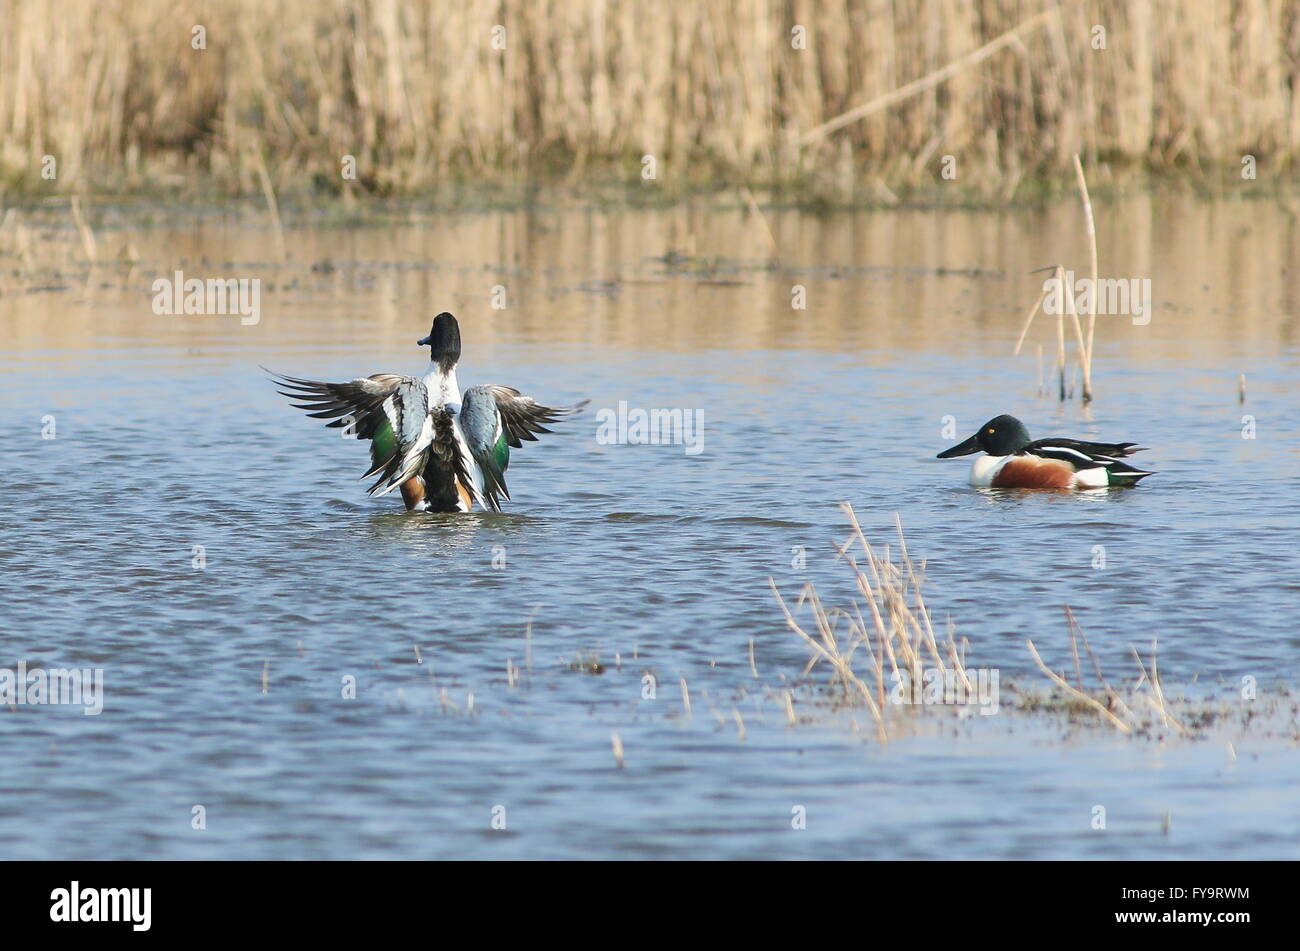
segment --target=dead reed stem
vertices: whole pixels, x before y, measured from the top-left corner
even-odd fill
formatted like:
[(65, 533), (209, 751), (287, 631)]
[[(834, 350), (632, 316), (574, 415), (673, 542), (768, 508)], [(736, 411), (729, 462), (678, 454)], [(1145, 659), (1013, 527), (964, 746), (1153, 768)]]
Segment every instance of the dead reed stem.
[[(1042, 304), (1049, 292), (1049, 288), (1045, 285), (1035, 303), (1028, 313), (1015, 347), (1013, 351), (1013, 355), (1018, 355), (1032, 323)], [(1041, 349), (1040, 351), (1040, 366), (1041, 364)], [(1040, 387), (1041, 385), (1041, 372), (1040, 374)]]
[(741, 193), (745, 201), (750, 214), (758, 218), (766, 235), (768, 254), (770, 256), (775, 255), (777, 246), (776, 239), (766, 217), (761, 210), (749, 186), (742, 186)]
[(875, 98), (844, 113), (818, 126), (802, 136), (799, 141), (800, 146), (805, 146), (820, 138), (861, 119), (920, 93), (936, 87), (957, 75), (966, 69), (983, 61), (1001, 49), (1019, 41), (1022, 35), (1042, 25), (1050, 17), (1058, 12), (1054, 9), (1049, 9), (1012, 28), (976, 50), (921, 78)]
[(887, 742), (888, 738), (881, 709), (866, 684), (853, 672), (851, 664), (839, 651), (825, 646), (802, 629), (791, 613), (773, 579), (769, 578), (769, 585), (780, 607), (788, 625), (797, 634), (823, 659), (836, 669), (846, 690), (851, 686), (858, 691), (872, 715), (882, 742)]
[(1122, 732), (1127, 734), (1132, 732), (1132, 728), (1119, 718), (1093, 697), (1073, 687), (1063, 678), (1048, 667), (1043, 661), (1031, 640), (1027, 640), (1026, 643), (1033, 658), (1041, 671), (1068, 695), (1094, 709), (1117, 729)]
[(1151, 667), (1149, 675), (1135, 647), (1131, 648), (1134, 658), (1138, 665), (1144, 679), (1151, 685), (1151, 695), (1148, 699), (1155, 710), (1160, 714), (1162, 722), (1173, 727), (1181, 734), (1186, 734), (1186, 729), (1173, 715), (1169, 709), (1159, 680), (1157, 666), (1157, 640), (1153, 637), (1151, 652)]
[[(1064, 313), (1057, 315), (1058, 319), (1056, 327), (1057, 335), (1057, 355), (1058, 389), (1059, 400), (1063, 402), (1067, 400), (1066, 377), (1066, 355), (1064, 329)], [(1066, 297), (1071, 296), (1065, 287), (1063, 270), (1058, 266), (1056, 274), (1058, 285)]]
[(1067, 621), (1067, 626), (1073, 637), (1077, 636), (1078, 640), (1082, 642), (1091, 662), (1096, 677), (1107, 700), (1108, 709), (1117, 710), (1132, 721), (1136, 722), (1137, 718), (1117, 691), (1111, 687), (1102, 672), (1099, 661), (1091, 647), (1089, 640), (1074, 616), (1072, 609), (1065, 605), (1064, 610)]
[[(1087, 349), (1077, 311), (1074, 292), (1073, 288), (1068, 286), (1064, 269), (1058, 266), (1057, 275), (1065, 302), (1075, 333), (1076, 341), (1080, 351), (1080, 362), (1085, 365), (1083, 371), (1084, 380), (1088, 380), (1088, 371), (1086, 367), (1088, 356)], [(1061, 391), (1061, 398), (1064, 402), (1066, 396), (1064, 381), (1064, 343), (1062, 326), (1063, 316), (1058, 323), (1058, 344), (1062, 368)]]
[(97, 246), (94, 234), (86, 222), (82, 212), (80, 197), (75, 195), (71, 199), (71, 212), (86, 255), (89, 262), (93, 267), (97, 262)]
[(1092, 206), (1082, 165), (1078, 153), (1072, 156), (1084, 212), (1089, 244), (1091, 272), (1091, 289), (1087, 339), (1086, 345), (1082, 347), (1082, 370), (1083, 378), (1082, 399), (1084, 403), (1092, 402), (1093, 397), (1091, 382), (1091, 371), (1098, 296), (1098, 261), (1096, 229)]
[(259, 148), (255, 153), (256, 159), (256, 167), (273, 226), (275, 243), (280, 264), (286, 263), (288, 259), (283, 227), (280, 216), (278, 203), (264, 156)]

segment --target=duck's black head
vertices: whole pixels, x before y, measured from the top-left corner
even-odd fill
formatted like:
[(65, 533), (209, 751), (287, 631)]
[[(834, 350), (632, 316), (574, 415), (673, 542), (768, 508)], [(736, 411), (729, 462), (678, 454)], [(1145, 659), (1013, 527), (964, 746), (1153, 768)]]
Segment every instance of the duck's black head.
[(461, 356), (461, 340), (458, 322), (454, 316), (447, 312), (441, 312), (435, 318), (429, 335), (418, 341), (418, 345), (431, 347), (431, 361), (438, 363), (446, 371), (455, 366)]
[(966, 455), (981, 451), (993, 456), (1004, 456), (1014, 454), (1031, 442), (1029, 434), (1023, 424), (1013, 416), (1003, 414), (989, 420), (973, 435), (961, 443), (938, 454), (937, 458), (949, 458)]

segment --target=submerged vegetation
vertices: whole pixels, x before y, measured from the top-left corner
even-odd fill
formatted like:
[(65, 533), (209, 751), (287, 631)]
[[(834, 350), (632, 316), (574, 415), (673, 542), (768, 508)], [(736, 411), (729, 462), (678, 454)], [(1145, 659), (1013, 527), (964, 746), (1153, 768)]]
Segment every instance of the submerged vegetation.
[(1282, 0), (1190, 5), (1174, 0), (1046, 3), (1041, 0), (934, 0), (923, 3), (740, 0), (737, 4), (664, 5), (653, 0), (588, 4), (554, 0), (489, 4), (352, 0), (264, 5), (249, 1), (61, 3), (55, 16), (43, 1), (0, 2), (0, 189), (23, 193), (180, 191), (257, 196), (274, 193), (417, 195), (457, 182), (620, 181), (670, 193), (712, 182), (796, 188), (806, 202), (888, 201), (927, 186), (1008, 201), (1048, 180), (1070, 185), (1072, 156), (1079, 152), (1099, 189), (1127, 169), (1182, 172), (1193, 182), (1237, 180), (1248, 157), (1263, 183), (1291, 165), (1299, 152), (1300, 7)]

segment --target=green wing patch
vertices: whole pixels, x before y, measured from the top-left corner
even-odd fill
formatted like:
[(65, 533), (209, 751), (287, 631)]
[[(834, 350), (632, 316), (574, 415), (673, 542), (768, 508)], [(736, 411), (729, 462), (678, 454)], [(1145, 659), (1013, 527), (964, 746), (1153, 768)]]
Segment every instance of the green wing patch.
[(390, 422), (385, 418), (382, 422), (377, 424), (372, 438), (371, 453), (372, 462), (375, 466), (379, 466), (394, 454), (396, 447), (396, 440)]

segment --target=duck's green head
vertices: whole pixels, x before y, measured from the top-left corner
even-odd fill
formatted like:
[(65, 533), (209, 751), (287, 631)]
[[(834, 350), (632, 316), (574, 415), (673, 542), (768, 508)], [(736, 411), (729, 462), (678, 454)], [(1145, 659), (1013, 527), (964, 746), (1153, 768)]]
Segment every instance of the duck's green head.
[(416, 343), (421, 346), (429, 346), (431, 351), (431, 361), (439, 363), (445, 370), (455, 366), (461, 356), (461, 340), (458, 322), (454, 316), (447, 312), (442, 312), (435, 317), (430, 334)]
[(979, 451), (983, 451), (992, 456), (1005, 456), (1015, 453), (1030, 443), (1031, 439), (1025, 426), (1015, 417), (1004, 414), (989, 420), (973, 435), (961, 443), (937, 454), (937, 458), (949, 458), (972, 454)]

